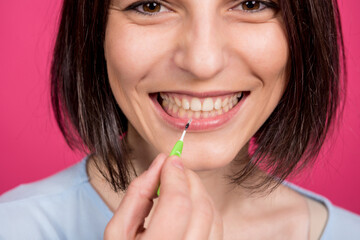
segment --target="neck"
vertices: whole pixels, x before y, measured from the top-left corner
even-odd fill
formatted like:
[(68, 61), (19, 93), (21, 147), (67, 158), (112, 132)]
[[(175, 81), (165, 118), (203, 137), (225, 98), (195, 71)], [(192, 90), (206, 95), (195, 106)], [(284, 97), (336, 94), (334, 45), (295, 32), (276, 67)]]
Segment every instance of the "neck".
[[(235, 173), (240, 171), (250, 159), (247, 153), (248, 144), (246, 145), (231, 163), (224, 167), (209, 171), (196, 171), (206, 189), (213, 201), (217, 210), (223, 219), (224, 225), (224, 239), (237, 239), (239, 231), (245, 234), (244, 236), (253, 236), (270, 233), (277, 230), (270, 226), (276, 225), (285, 229), (289, 228), (287, 218), (296, 216), (297, 222), (307, 223), (308, 216), (300, 213), (307, 213), (307, 205), (303, 198), (296, 193), (283, 186), (277, 188), (269, 194), (262, 194), (258, 195), (254, 194), (248, 189), (238, 185), (232, 184), (230, 180), (227, 176), (234, 176)], [(89, 159), (87, 167), (90, 183), (98, 193), (110, 210), (114, 212), (120, 203), (124, 194), (123, 192), (117, 193), (112, 190), (109, 184), (99, 172), (94, 163), (93, 159)], [(131, 153), (131, 161), (133, 162), (137, 175), (139, 175), (148, 168), (151, 161), (155, 158), (158, 153), (149, 147), (143, 139), (138, 135), (131, 135), (128, 131), (128, 136), (134, 136), (128, 139), (130, 146), (142, 146), (141, 153), (134, 148)], [(257, 184), (259, 180), (263, 178), (265, 173), (257, 169), (252, 176), (246, 178), (242, 185), (246, 185)], [(265, 230), (261, 232), (251, 227), (254, 225), (260, 225), (265, 226)], [(151, 211), (149, 216), (146, 220), (145, 225), (150, 221), (153, 211)], [(153, 209), (156, 207), (157, 199), (155, 199)], [(99, 167), (105, 170), (100, 161)], [(270, 223), (268, 216), (271, 216), (272, 221)], [(298, 224), (295, 229), (299, 229)], [(136, 145), (132, 145), (132, 143), (137, 143)]]
[[(248, 143), (238, 154), (233, 162), (219, 169), (204, 171), (196, 171), (208, 193), (212, 198), (217, 209), (224, 214), (233, 207), (233, 204), (238, 204), (244, 201), (249, 201), (250, 191), (247, 189), (237, 185), (230, 183), (230, 178), (226, 176), (233, 176), (236, 172), (241, 170), (250, 159), (248, 152)], [(131, 149), (131, 160), (134, 165), (137, 176), (143, 173), (149, 166), (158, 153), (148, 145), (144, 139), (129, 124), (128, 137), (129, 146), (142, 146), (141, 148), (137, 147)], [(96, 168), (92, 160), (89, 160), (88, 171), (91, 183), (112, 211), (116, 209), (122, 199), (123, 193), (116, 193), (112, 191), (110, 186)], [(257, 175), (262, 174), (258, 169), (254, 177), (246, 179), (245, 183), (253, 182)]]

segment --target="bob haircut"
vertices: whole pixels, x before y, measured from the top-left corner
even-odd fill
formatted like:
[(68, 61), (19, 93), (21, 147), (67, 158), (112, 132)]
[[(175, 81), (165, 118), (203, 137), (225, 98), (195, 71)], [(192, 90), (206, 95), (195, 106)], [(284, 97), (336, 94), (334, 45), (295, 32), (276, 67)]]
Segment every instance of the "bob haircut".
[[(245, 186), (254, 189), (267, 186), (276, 178), (279, 183), (292, 173), (311, 163), (317, 156), (329, 130), (336, 118), (342, 90), (346, 82), (346, 72), (344, 48), (338, 6), (336, 0), (279, 0), (279, 5), (287, 35), (289, 51), (287, 87), (278, 105), (274, 111), (254, 136), (255, 149), (251, 155), (251, 159), (240, 172), (229, 178), (234, 184), (243, 184), (245, 179), (259, 166), (270, 174), (254, 186)], [(116, 192), (125, 190), (130, 183), (132, 174), (137, 174), (130, 160), (131, 150), (128, 145), (125, 134), (128, 122), (118, 105), (110, 88), (103, 48), (110, 0), (76, 1), (64, 0), (61, 15), (60, 24), (54, 50), (51, 71), (51, 98), (54, 114), (59, 127), (70, 148), (94, 155), (97, 167)], [(98, 161), (102, 161), (106, 168), (105, 171), (100, 169)]]

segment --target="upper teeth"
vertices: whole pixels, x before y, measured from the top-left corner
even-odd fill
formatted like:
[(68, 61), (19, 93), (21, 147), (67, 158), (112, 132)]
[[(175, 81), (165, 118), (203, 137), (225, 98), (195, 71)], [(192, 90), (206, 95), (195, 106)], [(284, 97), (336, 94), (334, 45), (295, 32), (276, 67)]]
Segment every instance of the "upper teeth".
[(211, 97), (201, 99), (196, 97), (192, 97), (184, 95), (174, 94), (160, 93), (160, 95), (163, 100), (163, 105), (172, 105), (178, 108), (182, 108), (186, 110), (191, 110), (197, 112), (197, 111), (210, 112), (214, 110), (219, 110), (223, 108), (226, 112), (230, 108), (237, 104), (239, 98), (241, 98), (243, 94), (242, 92), (227, 96), (215, 97), (211, 98)]

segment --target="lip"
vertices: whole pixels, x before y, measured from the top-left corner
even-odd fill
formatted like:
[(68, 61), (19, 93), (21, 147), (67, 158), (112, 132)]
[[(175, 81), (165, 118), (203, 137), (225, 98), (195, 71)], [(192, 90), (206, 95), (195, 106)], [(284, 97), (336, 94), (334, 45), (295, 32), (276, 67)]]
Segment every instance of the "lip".
[(181, 91), (174, 91), (170, 93), (173, 93), (185, 95), (187, 95), (189, 96), (201, 98), (212, 97), (216, 97), (221, 96), (228, 95), (236, 93), (237, 92), (231, 91), (219, 91), (203, 92), (199, 92)]
[[(197, 119), (193, 118), (191, 123), (187, 131), (190, 132), (197, 132), (214, 130), (220, 128), (232, 119), (240, 109), (245, 100), (249, 94), (247, 92), (243, 92), (244, 94), (240, 101), (233, 108), (227, 112), (215, 117), (203, 119)], [(174, 127), (180, 130), (184, 130), (185, 126), (189, 119), (181, 119), (173, 117), (164, 111), (157, 99), (157, 93), (153, 93), (149, 95), (154, 105), (156, 111), (165, 122)], [(226, 94), (229, 94), (229, 92), (214, 92), (210, 93), (206, 93), (201, 96), (218, 96)], [(187, 94), (193, 96), (195, 94)], [(197, 96), (201, 95), (201, 94), (197, 94)], [(179, 93), (181, 92), (176, 92)], [(230, 92), (233, 93), (235, 92)]]

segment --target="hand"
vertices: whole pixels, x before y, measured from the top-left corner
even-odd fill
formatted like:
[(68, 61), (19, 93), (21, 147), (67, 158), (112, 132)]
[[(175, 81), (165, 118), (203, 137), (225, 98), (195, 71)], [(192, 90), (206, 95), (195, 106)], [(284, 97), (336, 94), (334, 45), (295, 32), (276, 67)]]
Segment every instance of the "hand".
[[(104, 240), (113, 240), (117, 239), (128, 240), (140, 239), (153, 240), (169, 239), (174, 240), (221, 240), (223, 236), (223, 226), (222, 219), (216, 209), (210, 197), (203, 186), (199, 177), (192, 171), (184, 168), (179, 157), (175, 156), (168, 157), (163, 154), (159, 154), (154, 161), (148, 170), (131, 182), (126, 193), (114, 215), (106, 227), (104, 235)], [(151, 211), (158, 186), (161, 177), (161, 191), (158, 203), (146, 230), (144, 227), (145, 219)]]

